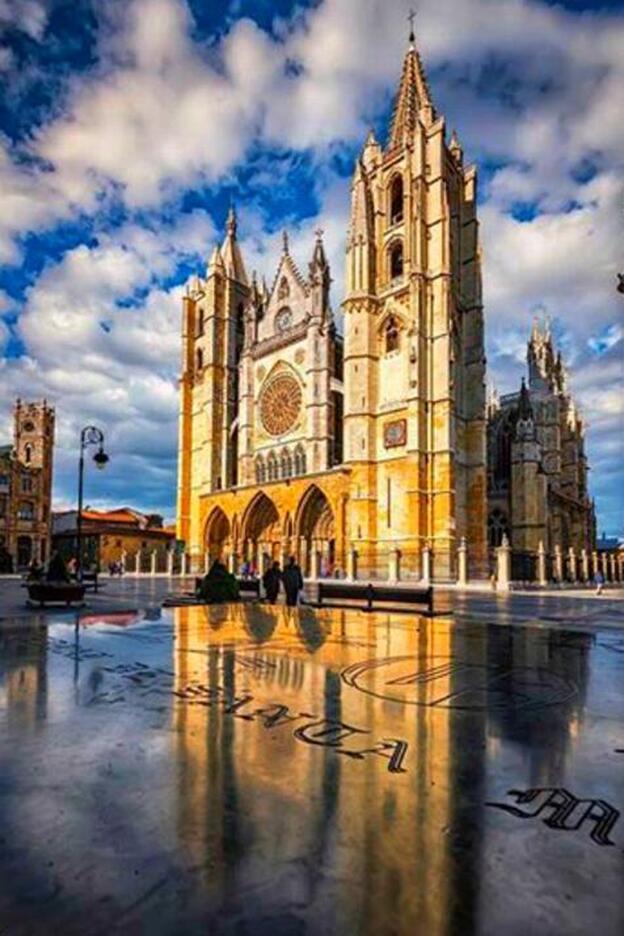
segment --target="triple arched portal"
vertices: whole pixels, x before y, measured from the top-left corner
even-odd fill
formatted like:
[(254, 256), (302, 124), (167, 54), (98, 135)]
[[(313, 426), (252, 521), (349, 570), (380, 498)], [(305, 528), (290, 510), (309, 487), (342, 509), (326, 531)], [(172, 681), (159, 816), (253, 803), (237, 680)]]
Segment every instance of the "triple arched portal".
[(261, 572), (269, 561), (285, 562), (289, 556), (295, 556), (306, 576), (319, 571), (332, 575), (340, 558), (337, 548), (337, 525), (335, 512), (326, 493), (313, 483), (307, 488), (294, 508), (290, 511), (268, 492), (258, 491), (240, 514), (229, 515), (220, 505), (212, 508), (206, 521), (204, 536), (204, 548), (209, 561), (219, 558), (238, 571), (242, 563), (248, 562)]

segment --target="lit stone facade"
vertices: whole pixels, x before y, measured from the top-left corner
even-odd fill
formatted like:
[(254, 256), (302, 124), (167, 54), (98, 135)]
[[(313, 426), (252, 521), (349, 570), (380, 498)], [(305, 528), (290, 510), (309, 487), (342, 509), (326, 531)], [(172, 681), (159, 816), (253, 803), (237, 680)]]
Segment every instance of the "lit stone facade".
[(584, 426), (568, 388), (565, 368), (560, 353), (556, 353), (548, 325), (542, 326), (535, 321), (527, 348), (528, 385), (523, 381), (519, 392), (506, 395), (500, 399), (494, 394), (488, 404), (488, 537), (491, 548), (499, 546), (503, 535), (507, 535), (512, 549), (518, 553), (537, 554), (541, 543), (546, 553), (552, 555), (558, 548), (566, 558), (572, 548), (576, 554), (595, 549), (595, 520), (593, 504), (588, 495)]
[(14, 440), (12, 445), (0, 447), (0, 547), (2, 564), (7, 563), (7, 553), (13, 570), (25, 569), (33, 559), (42, 563), (47, 561), (49, 554), (51, 515), (51, 499), (55, 416), (54, 409), (45, 402), (26, 403), (17, 399), (14, 410)]
[(178, 536), (186, 542), (195, 568), (203, 567), (205, 554), (229, 556), (230, 562), (296, 553), (309, 575), (324, 567), (352, 571), (356, 553), (360, 574), (385, 576), (400, 565), (401, 577), (421, 577), (424, 549), (430, 550), (432, 576), (441, 580), (457, 576), (457, 549), (463, 537), (469, 545), (470, 575), (481, 576), (486, 570), (486, 438), (484, 373), (485, 364), (475, 168), (465, 166), (456, 134), (447, 144), (444, 119), (435, 112), (418, 53), (412, 43), (406, 55), (385, 149), (369, 134), (353, 178), (351, 218), (347, 238), (343, 341), (336, 331), (329, 304), (330, 272), (318, 234), (306, 279), (301, 275), (286, 245), (270, 290), (248, 278), (236, 237), (236, 217), (231, 213), (224, 245), (213, 253), (205, 279), (195, 278), (184, 301), (178, 492)]

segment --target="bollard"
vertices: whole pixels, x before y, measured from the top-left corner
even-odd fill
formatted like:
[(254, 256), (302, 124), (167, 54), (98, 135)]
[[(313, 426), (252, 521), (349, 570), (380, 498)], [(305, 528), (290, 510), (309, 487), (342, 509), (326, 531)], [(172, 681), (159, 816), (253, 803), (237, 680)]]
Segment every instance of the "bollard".
[(504, 534), (501, 545), (496, 550), (497, 569), (496, 576), (497, 592), (509, 591), (510, 587), (511, 569), (511, 551), (508, 538)]
[(581, 578), (583, 582), (587, 582), (590, 580), (589, 567), (589, 558), (587, 550), (584, 547), (581, 551)]
[(548, 583), (546, 563), (546, 554), (543, 542), (540, 540), (538, 548), (538, 584), (542, 587), (546, 587)]
[(465, 537), (462, 537), (458, 549), (458, 583), (461, 587), (467, 585), (468, 579), (468, 556), (467, 545)]
[(229, 573), (236, 576), (238, 571), (237, 566), (237, 556), (236, 552), (232, 551), (229, 556), (228, 561), (228, 567)]
[(576, 583), (578, 578), (577, 571), (577, 560), (575, 552), (573, 547), (570, 547), (568, 553), (568, 560), (569, 578), (572, 583)]
[(150, 557), (150, 573), (152, 576), (156, 576), (157, 554), (157, 550), (152, 550)]
[(353, 546), (349, 550), (347, 557), (347, 578), (352, 581), (357, 581), (357, 552)]
[(431, 577), (431, 552), (429, 547), (424, 547), (422, 551), (422, 571), (421, 578), (424, 583), (429, 584)]
[(560, 545), (555, 545), (554, 566), (554, 576), (557, 582), (561, 584), (564, 580), (563, 557)]
[(135, 555), (135, 574), (138, 575), (140, 574), (140, 559), (141, 561), (140, 551), (136, 551), (138, 552)]
[(389, 557), (388, 576), (388, 580), (392, 582), (396, 582), (400, 581), (400, 551), (397, 547), (391, 550)]

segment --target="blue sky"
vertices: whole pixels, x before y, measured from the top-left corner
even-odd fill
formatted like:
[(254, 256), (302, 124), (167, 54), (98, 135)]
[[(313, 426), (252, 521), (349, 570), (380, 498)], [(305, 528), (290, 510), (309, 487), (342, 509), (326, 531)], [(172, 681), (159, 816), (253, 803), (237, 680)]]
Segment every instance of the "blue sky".
[[(69, 507), (75, 499), (76, 441), (81, 426), (93, 421), (105, 431), (112, 462), (105, 473), (88, 475), (87, 499), (97, 505), (128, 504), (174, 516), (180, 299), (187, 276), (203, 270), (232, 199), (237, 204), (246, 265), (270, 277), (277, 258), (282, 228), (289, 227), (293, 252), (303, 265), (311, 252), (314, 228), (323, 227), (332, 265), (334, 307), (340, 306), (350, 174), (369, 126), (383, 138), (406, 44), (408, 0), (324, 0), (312, 3), (269, 0), (0, 0), (0, 441), (9, 438), (11, 400), (47, 396), (57, 407), (56, 505)], [(417, 37), (437, 108), (458, 131), (468, 159), (479, 165), (489, 375), (502, 393), (517, 388), (523, 370), (526, 339), (534, 315), (548, 315), (569, 364), (570, 384), (588, 424), (588, 448), (601, 531), (623, 533), (623, 300), (615, 291), (615, 269), (623, 267), (621, 174), (624, 139), (621, 100), (624, 83), (624, 4), (550, 3), (521, 0), (423, 0), (418, 4)]]

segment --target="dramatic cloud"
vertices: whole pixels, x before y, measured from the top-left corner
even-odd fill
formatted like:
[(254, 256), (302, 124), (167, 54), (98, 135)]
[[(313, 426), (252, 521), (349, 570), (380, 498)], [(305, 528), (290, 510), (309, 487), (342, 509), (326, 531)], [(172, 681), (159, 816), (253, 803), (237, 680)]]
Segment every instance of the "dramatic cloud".
[[(5, 263), (6, 310), (18, 310), (18, 321), (0, 319), (0, 346), (11, 349), (0, 367), (5, 415), (13, 395), (49, 395), (59, 410), (57, 495), (70, 501), (76, 430), (86, 419), (105, 421), (117, 456), (97, 496), (109, 503), (127, 499), (172, 513), (175, 473), (176, 376), (179, 358), (179, 304), (184, 282), (193, 269), (201, 270), (217, 233), (211, 215), (222, 221), (231, 193), (237, 197), (246, 263), (271, 279), (281, 246), (280, 228), (291, 228), (291, 250), (305, 272), (317, 226), (323, 227), (334, 280), (334, 306), (341, 304), (350, 169), (370, 123), (382, 132), (404, 55), (408, 0), (389, 5), (378, 0), (334, 0), (297, 4), (269, 26), (264, 5), (244, 4), (245, 15), (219, 19), (211, 8), (210, 28), (202, 32), (185, 0), (115, 0), (93, 6), (97, 19), (95, 41), (80, 69), (54, 72), (56, 93), (48, 108), (35, 110), (27, 133), (15, 134), (9, 119), (0, 140), (0, 263)], [(550, 315), (589, 425), (592, 483), (605, 524), (615, 533), (623, 522), (617, 489), (617, 459), (622, 457), (622, 309), (614, 288), (623, 227), (621, 181), (624, 126), (620, 116), (624, 69), (624, 16), (518, 0), (422, 0), (417, 19), (417, 36), (437, 107), (459, 131), (468, 159), (477, 159), (481, 169), (481, 211), (490, 376), (506, 391), (518, 385), (532, 315)], [(46, 6), (33, 0), (0, 0), (0, 70), (18, 89), (7, 109), (28, 107), (28, 75), (10, 42), (12, 32), (27, 38), (35, 50), (29, 66), (40, 82), (49, 66), (36, 58), (37, 45), (51, 42)], [(73, 36), (53, 35), (56, 49)]]

